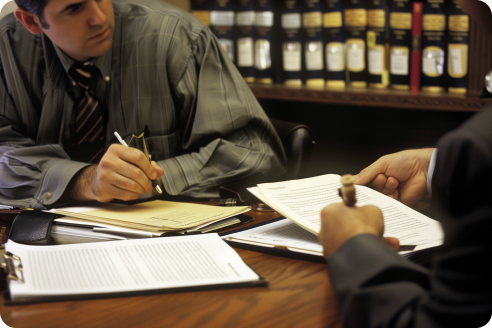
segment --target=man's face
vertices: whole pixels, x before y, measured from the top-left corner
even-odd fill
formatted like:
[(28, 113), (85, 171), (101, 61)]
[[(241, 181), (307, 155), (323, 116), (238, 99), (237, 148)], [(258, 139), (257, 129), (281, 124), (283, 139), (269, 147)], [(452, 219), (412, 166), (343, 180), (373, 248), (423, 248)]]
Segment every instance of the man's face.
[(44, 10), (44, 25), (42, 29), (46, 36), (69, 56), (76, 60), (83, 61), (87, 60), (92, 57), (97, 57), (102, 55), (108, 51), (112, 44), (115, 23), (114, 20), (114, 13), (111, 0), (49, 0)]

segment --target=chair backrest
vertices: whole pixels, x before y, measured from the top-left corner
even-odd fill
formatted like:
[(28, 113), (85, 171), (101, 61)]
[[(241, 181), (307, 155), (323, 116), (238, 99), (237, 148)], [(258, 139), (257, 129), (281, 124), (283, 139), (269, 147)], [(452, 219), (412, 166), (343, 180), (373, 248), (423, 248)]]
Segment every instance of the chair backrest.
[[(278, 119), (270, 118), (270, 119), (280, 138), (286, 153), (287, 161), (287, 171), (280, 176), (272, 175), (265, 177), (259, 177), (251, 179), (241, 180), (221, 187), (221, 198), (237, 198), (237, 205), (258, 205), (258, 199), (248, 192), (246, 188), (254, 186), (259, 183), (284, 181), (294, 179), (303, 178), (308, 176), (307, 168), (313, 144), (313, 135), (311, 129), (306, 125), (283, 121)], [(259, 211), (274, 211), (262, 204), (262, 209), (253, 209)]]
[(1, 8), (0, 15), (0, 19), (4, 17), (6, 15), (12, 12), (14, 12), (17, 7), (16, 3), (13, 1), (9, 1), (5, 3), (2, 1), (0, 1), (0, 6), (4, 3), (3, 7)]
[(314, 141), (312, 131), (307, 125), (289, 122), (273, 118), (270, 119), (282, 142), (287, 158), (287, 172), (280, 177), (278, 181), (285, 180), (304, 178), (308, 176), (307, 168)]

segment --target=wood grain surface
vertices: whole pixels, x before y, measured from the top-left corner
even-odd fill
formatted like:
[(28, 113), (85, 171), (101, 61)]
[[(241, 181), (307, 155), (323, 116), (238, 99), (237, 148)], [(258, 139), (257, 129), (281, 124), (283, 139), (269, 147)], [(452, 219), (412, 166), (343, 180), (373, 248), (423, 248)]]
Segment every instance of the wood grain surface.
[[(268, 287), (241, 288), (159, 294), (153, 295), (70, 301), (15, 305), (0, 305), (0, 312), (2, 319), (8, 326), (16, 328), (31, 327), (41, 328), (48, 327), (180, 327), (326, 327), (341, 328), (337, 305), (324, 264), (292, 259), (245, 250), (237, 249), (242, 259), (259, 274), (270, 282)], [(259, 213), (251, 211), (245, 214), (255, 217), (253, 224), (278, 217), (278, 213)]]

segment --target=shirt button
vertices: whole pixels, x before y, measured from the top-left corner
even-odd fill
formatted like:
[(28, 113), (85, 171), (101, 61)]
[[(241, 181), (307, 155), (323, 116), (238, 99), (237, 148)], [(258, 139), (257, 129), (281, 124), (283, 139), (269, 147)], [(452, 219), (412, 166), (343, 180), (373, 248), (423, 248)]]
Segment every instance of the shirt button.
[(45, 198), (48, 199), (52, 197), (52, 193), (51, 192), (47, 192), (45, 195)]
[(74, 81), (72, 81), (72, 85), (75, 86), (76, 86), (76, 82)]
[(108, 76), (105, 77), (106, 82), (109, 82), (110, 81), (110, 77)]

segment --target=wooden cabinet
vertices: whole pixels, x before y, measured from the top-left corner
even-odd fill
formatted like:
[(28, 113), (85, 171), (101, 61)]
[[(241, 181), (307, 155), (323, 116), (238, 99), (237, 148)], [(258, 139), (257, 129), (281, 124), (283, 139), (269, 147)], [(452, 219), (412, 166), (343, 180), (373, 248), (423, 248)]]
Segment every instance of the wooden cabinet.
[(258, 99), (281, 100), (335, 104), (342, 105), (413, 109), (422, 110), (434, 110), (455, 111), (478, 112), (488, 105), (492, 104), (492, 98), (479, 98), (484, 89), (485, 74), (492, 69), (492, 38), (481, 31), (477, 23), (472, 18), (471, 25), (471, 30), (469, 58), (468, 95), (455, 95), (446, 93), (442, 94), (414, 93), (390, 90), (362, 89), (352, 89), (348, 88), (344, 90), (312, 89), (305, 87), (288, 87), (280, 84), (268, 85), (252, 84), (251, 89)]
[[(384, 90), (367, 89), (363, 90), (349, 89), (342, 90), (312, 89), (305, 87), (289, 87), (278, 84), (271, 85), (251, 84), (252, 91), (259, 100), (282, 100), (326, 104), (373, 107), (398, 108), (424, 110), (478, 112), (487, 106), (492, 104), (492, 98), (479, 98), (483, 91), (485, 74), (492, 69), (492, 38), (481, 31), (477, 23), (471, 18), (469, 58), (468, 95), (454, 95), (446, 93), (438, 95), (422, 93), (415, 93), (396, 91), (388, 89)], [(190, 8), (190, 0), (163, 0), (186, 10)]]

